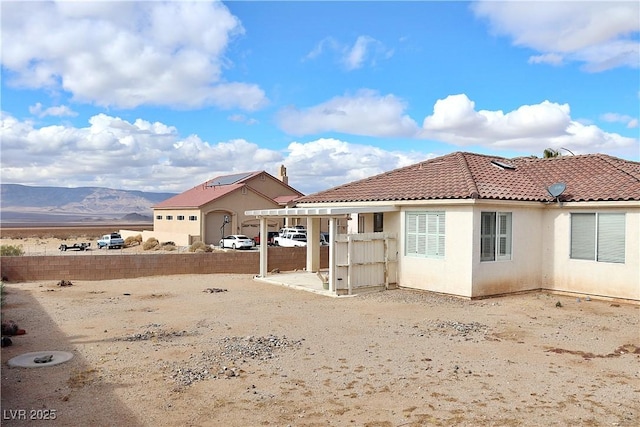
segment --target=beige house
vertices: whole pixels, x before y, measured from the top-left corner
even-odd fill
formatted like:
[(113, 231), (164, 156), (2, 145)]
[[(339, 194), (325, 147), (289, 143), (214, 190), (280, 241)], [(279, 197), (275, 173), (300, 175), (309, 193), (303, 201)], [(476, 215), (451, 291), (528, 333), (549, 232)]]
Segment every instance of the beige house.
[[(384, 281), (372, 284), (395, 283), (402, 287), (421, 289), (473, 298), (540, 289), (640, 301), (640, 163), (600, 154), (559, 157), (550, 159), (524, 158), (509, 159), (471, 153), (457, 152), (303, 197), (290, 209), (247, 212), (266, 221), (284, 215), (306, 216), (311, 229), (318, 218), (328, 218), (331, 232), (329, 251), (329, 272), (330, 290), (340, 293), (354, 290), (359, 276), (374, 280), (355, 270), (379, 262), (372, 258), (358, 259), (360, 251), (350, 248), (358, 235), (365, 234), (369, 240), (386, 238), (379, 252), (384, 261)], [(347, 244), (340, 250), (342, 238), (330, 224), (345, 216), (349, 218)], [(318, 265), (314, 254), (307, 253), (307, 270), (313, 270)], [(261, 275), (268, 271), (261, 264)], [(341, 258), (341, 251), (349, 254)]]
[[(156, 237), (159, 241), (172, 241), (181, 246), (189, 245), (196, 241), (217, 245), (223, 235), (242, 234), (252, 238), (259, 234), (258, 220), (253, 217), (247, 217), (244, 212), (250, 209), (284, 208), (289, 205), (303, 194), (288, 185), (286, 170), (282, 165), (278, 179), (264, 171), (247, 172), (216, 177), (162, 202), (152, 207), (154, 215), (153, 231), (145, 232), (148, 236)], [(268, 231), (276, 231), (284, 225), (284, 220), (279, 218), (268, 221)]]

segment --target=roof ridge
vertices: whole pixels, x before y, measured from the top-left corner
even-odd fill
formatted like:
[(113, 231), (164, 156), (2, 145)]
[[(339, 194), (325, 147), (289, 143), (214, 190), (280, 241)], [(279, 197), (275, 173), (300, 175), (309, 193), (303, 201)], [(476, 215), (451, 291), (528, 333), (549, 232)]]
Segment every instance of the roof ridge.
[(620, 162), (625, 165), (629, 162), (632, 163), (639, 163), (637, 162), (629, 161), (616, 158), (603, 154), (596, 154), (595, 157), (598, 158), (612, 166), (617, 170), (631, 177), (640, 183), (640, 176), (636, 176), (636, 174), (630, 172), (625, 168), (620, 166)]
[(479, 194), (480, 194), (474, 178), (466, 159), (466, 153), (462, 152), (456, 152), (456, 157), (461, 166), (470, 196), (472, 199), (476, 199), (480, 197)]

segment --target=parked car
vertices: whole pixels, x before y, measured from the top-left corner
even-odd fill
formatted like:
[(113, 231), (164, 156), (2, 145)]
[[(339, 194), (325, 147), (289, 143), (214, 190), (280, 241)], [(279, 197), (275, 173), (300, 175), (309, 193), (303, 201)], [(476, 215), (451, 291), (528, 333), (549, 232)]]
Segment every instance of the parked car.
[(124, 241), (119, 233), (109, 233), (111, 234), (104, 235), (97, 241), (97, 245), (98, 249), (105, 247), (108, 249), (115, 248), (120, 248), (124, 247), (125, 242)]
[(220, 248), (243, 249), (251, 249), (254, 245), (254, 241), (248, 237), (244, 235), (229, 235), (220, 240)]
[(289, 231), (274, 238), (274, 246), (291, 247), (301, 247), (307, 245), (307, 237), (306, 233), (302, 233), (298, 232)]
[[(274, 243), (274, 238), (278, 236), (280, 234), (277, 232), (269, 231), (268, 233), (267, 244), (269, 245), (273, 245)], [(256, 245), (259, 245), (260, 243), (260, 234), (259, 234), (253, 239)]]

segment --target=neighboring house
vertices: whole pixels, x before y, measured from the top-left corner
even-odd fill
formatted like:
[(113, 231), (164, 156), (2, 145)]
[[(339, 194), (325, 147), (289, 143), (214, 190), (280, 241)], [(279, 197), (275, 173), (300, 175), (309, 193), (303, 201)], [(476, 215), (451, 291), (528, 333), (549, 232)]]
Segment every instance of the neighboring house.
[(640, 301), (640, 163), (600, 154), (571, 156), (546, 159), (527, 157), (510, 159), (463, 152), (457, 152), (303, 197), (296, 201), (295, 213), (319, 211), (341, 213), (352, 210), (349, 233), (383, 232), (397, 236), (396, 281), (399, 286), (470, 297), (479, 297), (542, 289)]
[[(223, 235), (244, 234), (251, 238), (258, 234), (258, 220), (244, 215), (246, 209), (269, 209), (285, 207), (303, 194), (288, 185), (286, 170), (282, 165), (278, 179), (264, 171), (247, 172), (221, 176), (214, 178), (153, 206), (154, 223), (153, 230), (145, 233), (162, 241), (172, 241), (179, 245), (189, 245), (196, 241), (217, 245)], [(269, 222), (269, 231), (276, 231), (283, 226), (283, 221), (275, 219)]]

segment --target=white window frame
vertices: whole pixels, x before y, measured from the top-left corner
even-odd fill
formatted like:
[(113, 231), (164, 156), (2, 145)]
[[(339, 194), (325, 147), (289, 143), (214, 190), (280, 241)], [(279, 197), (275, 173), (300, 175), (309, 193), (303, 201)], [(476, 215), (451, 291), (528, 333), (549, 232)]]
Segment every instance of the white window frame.
[[(513, 216), (512, 212), (481, 211), (480, 240), (480, 262), (508, 261), (512, 259), (513, 239)], [(492, 226), (490, 230), (485, 230), (485, 218), (488, 215), (493, 216)], [(485, 245), (490, 245), (490, 251), (484, 251)]]
[(446, 223), (446, 216), (444, 211), (409, 211), (405, 213), (405, 255), (419, 257), (443, 259), (445, 255)]
[(193, 215), (189, 216), (189, 221), (197, 221), (197, 217), (196, 215)]
[(570, 259), (624, 264), (626, 256), (625, 250), (626, 238), (626, 213), (610, 212), (572, 212), (571, 216), (570, 233)]

